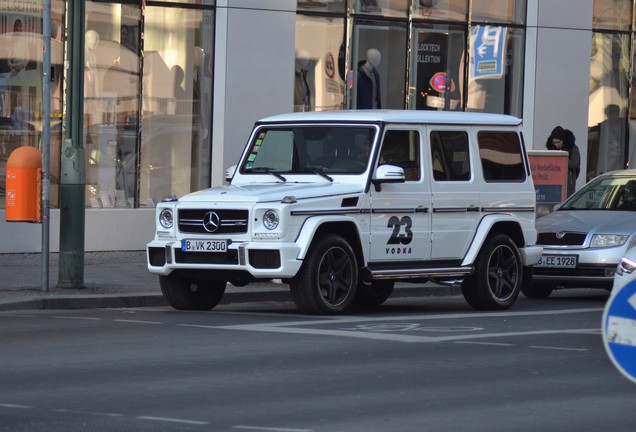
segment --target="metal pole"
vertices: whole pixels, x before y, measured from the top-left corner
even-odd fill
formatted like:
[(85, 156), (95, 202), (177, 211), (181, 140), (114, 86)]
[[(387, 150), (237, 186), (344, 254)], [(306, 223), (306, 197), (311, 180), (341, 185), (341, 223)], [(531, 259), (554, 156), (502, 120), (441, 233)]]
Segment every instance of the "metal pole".
[(43, 60), (42, 69), (43, 73), (42, 90), (43, 97), (42, 108), (42, 150), (43, 156), (42, 169), (41, 218), (42, 222), (41, 271), (42, 291), (48, 292), (49, 288), (49, 266), (50, 210), (50, 83), (51, 79), (50, 75), (51, 71), (51, 0), (43, 0)]
[(60, 193), (60, 233), (59, 278), (57, 286), (61, 288), (84, 288), (85, 189), (86, 178), (83, 136), (84, 56), (85, 0), (68, 0), (68, 61), (66, 65), (66, 137), (64, 141), (61, 158)]

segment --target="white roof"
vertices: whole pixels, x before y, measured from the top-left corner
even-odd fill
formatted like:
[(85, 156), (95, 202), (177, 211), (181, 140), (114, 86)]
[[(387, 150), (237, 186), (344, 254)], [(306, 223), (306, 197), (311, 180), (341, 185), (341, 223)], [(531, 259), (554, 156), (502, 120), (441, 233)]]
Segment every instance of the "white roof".
[(301, 112), (282, 114), (264, 118), (259, 122), (303, 122), (307, 121), (330, 122), (337, 122), (348, 121), (405, 123), (428, 124), (457, 124), (480, 125), (510, 125), (515, 126), (521, 124), (521, 119), (507, 115), (472, 112), (441, 111), (406, 110), (341, 110), (337, 111)]

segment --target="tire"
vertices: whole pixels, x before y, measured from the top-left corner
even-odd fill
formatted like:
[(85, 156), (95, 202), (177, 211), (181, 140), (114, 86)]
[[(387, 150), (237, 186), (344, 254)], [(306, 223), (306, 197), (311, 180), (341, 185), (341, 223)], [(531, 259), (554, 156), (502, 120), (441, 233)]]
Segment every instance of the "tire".
[(377, 307), (384, 303), (391, 295), (393, 291), (394, 285), (394, 281), (374, 281), (370, 283), (366, 283), (362, 281), (359, 281), (355, 298), (353, 303), (357, 306), (368, 307)]
[(350, 309), (355, 299), (358, 276), (358, 269), (356, 257), (350, 245), (340, 236), (329, 234), (315, 239), (309, 250), (302, 266), (298, 273), (290, 282), (291, 297), (299, 310), (309, 314), (316, 314), (331, 315), (343, 313)]
[(200, 281), (194, 281), (182, 276), (179, 272), (172, 272), (169, 276), (159, 276), (161, 290), (163, 295), (171, 306), (178, 310), (200, 310), (198, 311), (211, 310), (219, 303), (225, 292), (227, 283), (224, 281), (206, 282)]
[(475, 263), (475, 273), (464, 280), (462, 284), (462, 292), (466, 301), (472, 308), (480, 310), (501, 310), (506, 309), (513, 305), (517, 298), (521, 289), (523, 274), (523, 268), (518, 249), (514, 242), (505, 234), (497, 234), (487, 239), (480, 252)]
[(544, 283), (533, 280), (532, 275), (532, 268), (528, 268), (528, 271), (524, 271), (524, 282), (522, 286), (521, 291), (525, 297), (532, 299), (540, 299), (549, 297), (554, 290), (554, 286), (548, 283)]

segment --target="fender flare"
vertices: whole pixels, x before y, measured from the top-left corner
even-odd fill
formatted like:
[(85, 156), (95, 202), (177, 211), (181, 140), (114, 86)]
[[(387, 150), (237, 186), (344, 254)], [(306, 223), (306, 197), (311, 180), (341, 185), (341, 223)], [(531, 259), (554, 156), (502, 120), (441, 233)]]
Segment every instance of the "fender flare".
[[(313, 216), (306, 219), (303, 223), (300, 232), (297, 237), (295, 242), (299, 247), (299, 251), (297, 259), (302, 260), (304, 259), (318, 229), (326, 223), (351, 223), (355, 225), (358, 237), (360, 232), (360, 226), (356, 218), (346, 215), (326, 215), (324, 216)], [(362, 239), (360, 238), (360, 244), (362, 243)]]
[(475, 261), (482, 247), (494, 225), (501, 222), (511, 222), (517, 224), (521, 230), (519, 220), (511, 215), (505, 214), (491, 214), (482, 218), (473, 238), (471, 245), (464, 258), (461, 265), (466, 266), (472, 265)]

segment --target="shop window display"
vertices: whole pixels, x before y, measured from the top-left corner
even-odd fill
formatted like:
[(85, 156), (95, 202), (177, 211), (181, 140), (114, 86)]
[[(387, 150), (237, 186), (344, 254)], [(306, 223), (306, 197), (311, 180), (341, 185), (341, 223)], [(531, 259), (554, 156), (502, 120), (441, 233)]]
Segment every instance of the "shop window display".
[(419, 28), (413, 31), (413, 39), (411, 44), (414, 48), (411, 60), (411, 78), (409, 100), (409, 108), (420, 110), (463, 110), (463, 65), (465, 38), (463, 30), (438, 26), (434, 28)]
[(387, 24), (382, 23), (375, 25), (361, 21), (354, 24), (351, 65), (347, 79), (347, 86), (349, 98), (349, 109), (404, 109), (404, 96), (405, 88), (404, 83), (406, 55), (406, 26), (397, 23)]

